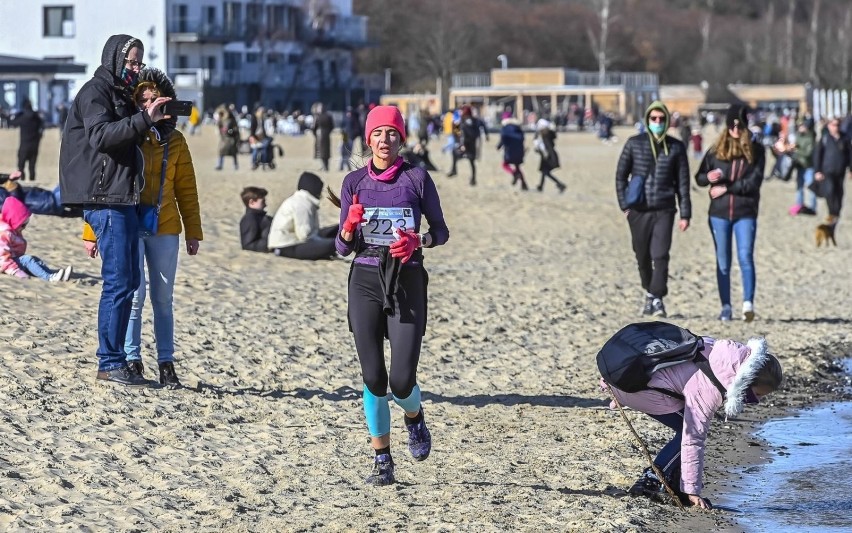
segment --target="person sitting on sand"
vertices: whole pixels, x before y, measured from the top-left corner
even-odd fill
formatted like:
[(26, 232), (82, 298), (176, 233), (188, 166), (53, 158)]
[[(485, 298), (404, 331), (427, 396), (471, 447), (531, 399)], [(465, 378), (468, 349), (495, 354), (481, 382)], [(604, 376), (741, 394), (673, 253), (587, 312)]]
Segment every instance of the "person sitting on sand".
[(320, 199), (324, 183), (318, 175), (308, 172), (303, 172), (298, 180), (297, 191), (282, 203), (273, 218), (268, 238), (268, 248), (274, 251), (277, 256), (298, 259), (309, 260), (330, 259), (335, 256), (335, 238), (338, 231), (338, 225), (319, 227), (319, 213)]
[[(780, 387), (784, 375), (778, 358), (768, 352), (765, 339), (752, 339), (745, 345), (735, 341), (703, 337), (703, 355), (709, 361), (712, 372), (727, 391), (724, 398), (719, 390), (694, 362), (685, 362), (664, 368), (653, 373), (647, 387), (658, 389), (627, 393), (601, 380), (601, 388), (610, 390), (620, 404), (647, 414), (652, 418), (675, 431), (674, 436), (659, 452), (653, 462), (683, 503), (708, 509), (712, 507), (709, 501), (701, 496), (705, 445), (710, 423), (717, 409), (724, 405), (726, 415), (732, 417), (739, 415), (746, 404), (756, 404), (764, 397)], [(629, 490), (630, 494), (660, 500), (668, 498), (660, 480), (649, 466)], [(661, 391), (670, 391), (684, 398), (680, 399)]]
[(266, 198), (268, 191), (262, 188), (250, 186), (243, 189), (241, 193), (241, 199), (247, 210), (240, 221), (240, 231), (241, 249), (256, 252), (269, 252), (268, 239), (272, 221), (272, 217), (266, 214)]
[(15, 197), (24, 203), (32, 214), (66, 217), (82, 217), (82, 209), (77, 207), (67, 207), (62, 205), (60, 197), (60, 189), (58, 185), (52, 190), (34, 186), (22, 186), (19, 181), (22, 177), (22, 172), (17, 170), (8, 174), (0, 174), (0, 211), (3, 204), (8, 197)]
[(50, 282), (68, 281), (73, 271), (71, 266), (57, 270), (52, 270), (38, 257), (27, 254), (27, 242), (23, 235), (23, 231), (30, 219), (31, 213), (24, 203), (14, 197), (8, 197), (4, 203), (3, 209), (0, 215), (0, 271), (21, 279), (36, 277)]

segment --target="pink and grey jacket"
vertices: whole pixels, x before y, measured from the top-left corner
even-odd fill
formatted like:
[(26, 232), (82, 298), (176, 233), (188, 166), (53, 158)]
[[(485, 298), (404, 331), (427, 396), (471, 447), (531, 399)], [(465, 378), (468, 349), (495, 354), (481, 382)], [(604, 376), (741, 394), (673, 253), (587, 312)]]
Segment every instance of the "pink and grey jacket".
[(21, 226), (27, 221), (31, 213), (24, 203), (14, 197), (10, 196), (5, 200), (0, 218), (0, 271), (14, 276), (20, 269), (15, 259), (26, 253), (27, 243), (21, 232)]
[[(720, 340), (704, 337), (705, 346), (703, 353), (708, 359), (714, 374), (728, 392), (725, 399), (709, 379), (694, 363), (688, 362), (665, 368), (654, 373), (648, 385), (682, 394), (686, 400), (681, 400), (650, 389), (630, 394), (612, 387), (612, 391), (622, 405), (648, 414), (659, 415), (674, 413), (683, 410), (683, 432), (681, 448), (681, 477), (680, 490), (688, 494), (700, 494), (703, 487), (702, 479), (705, 443), (710, 423), (716, 411), (724, 404), (727, 416), (736, 416), (742, 411), (746, 391), (766, 357), (766, 343), (764, 339), (752, 339), (746, 345), (730, 340)], [(601, 387), (606, 390), (607, 384), (601, 379)]]

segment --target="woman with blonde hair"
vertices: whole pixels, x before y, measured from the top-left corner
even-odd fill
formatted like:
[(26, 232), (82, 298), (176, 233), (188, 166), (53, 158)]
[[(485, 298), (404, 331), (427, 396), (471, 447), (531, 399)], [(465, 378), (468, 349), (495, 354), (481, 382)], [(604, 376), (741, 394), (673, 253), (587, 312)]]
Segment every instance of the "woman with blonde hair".
[(726, 127), (716, 144), (707, 151), (695, 176), (698, 186), (710, 186), (709, 224), (715, 245), (717, 265), (716, 269), (718, 290), (722, 308), (718, 319), (729, 322), (732, 318), (730, 291), (730, 273), (732, 261), (732, 237), (736, 236), (737, 254), (742, 277), (743, 292), (742, 317), (747, 323), (754, 319), (754, 303), (756, 276), (753, 256), (761, 185), (763, 180), (765, 157), (763, 146), (753, 140), (748, 128), (747, 109), (735, 103), (727, 110)]

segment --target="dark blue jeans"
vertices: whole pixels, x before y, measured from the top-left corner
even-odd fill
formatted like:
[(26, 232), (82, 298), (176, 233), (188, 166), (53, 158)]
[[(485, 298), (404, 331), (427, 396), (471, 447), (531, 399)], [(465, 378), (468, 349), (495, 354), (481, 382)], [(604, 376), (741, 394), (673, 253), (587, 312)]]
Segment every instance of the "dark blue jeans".
[(97, 245), (102, 261), (102, 275), (103, 285), (98, 311), (98, 371), (106, 371), (116, 369), (125, 365), (124, 343), (132, 306), (134, 293), (141, 281), (139, 266), (139, 245), (138, 220), (135, 206), (116, 206), (85, 209), (83, 218), (93, 229), (97, 239)]
[[(675, 431), (675, 435), (660, 451), (655, 458), (654, 463), (657, 467), (661, 469), (668, 481), (674, 483), (679, 482), (680, 471), (681, 446), (683, 427), (683, 411), (661, 415), (649, 415), (649, 416)], [(679, 486), (672, 486), (673, 490), (679, 490)], [(672, 474), (676, 474), (677, 479), (672, 479)]]

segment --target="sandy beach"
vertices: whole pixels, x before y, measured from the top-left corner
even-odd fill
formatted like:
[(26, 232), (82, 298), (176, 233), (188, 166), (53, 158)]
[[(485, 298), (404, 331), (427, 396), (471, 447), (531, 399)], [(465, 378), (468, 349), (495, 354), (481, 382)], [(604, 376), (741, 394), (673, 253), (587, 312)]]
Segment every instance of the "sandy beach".
[[(100, 260), (87, 258), (80, 241), (81, 220), (36, 215), (25, 232), (31, 251), (52, 266), (74, 265), (74, 279), (58, 284), (0, 276), (0, 415), (0, 530), (161, 531), (609, 531), (736, 530), (728, 513), (687, 511), (624, 495), (646, 462), (622, 420), (599, 389), (595, 353), (612, 333), (637, 317), (642, 297), (627, 224), (615, 201), (614, 168), (629, 129), (618, 129), (619, 144), (603, 145), (590, 133), (561, 133), (556, 141), (568, 190), (562, 195), (548, 182), (543, 193), (518, 191), (501, 169), (496, 134), (484, 146), (476, 187), (469, 187), (467, 161), (460, 162), (458, 178), (444, 177), (449, 163), (434, 140), (432, 157), (443, 171), (433, 172), (451, 234), (446, 246), (424, 252), (430, 277), (429, 324), (418, 375), (434, 446), (429, 460), (417, 464), (407, 452), (401, 411), (394, 407), (392, 439), (398, 484), (382, 489), (364, 485), (372, 461), (360, 398), (360, 369), (346, 321), (346, 282), (349, 265), (342, 261), (303, 262), (240, 250), (238, 223), (244, 211), (238, 192), (248, 184), (267, 188), (270, 213), (291, 193), (302, 170), (317, 171), (312, 136), (276, 138), (286, 152), (275, 171), (251, 171), (245, 155), (239, 172), (215, 171), (216, 129), (207, 126), (189, 140), (196, 168), (205, 238), (196, 257), (181, 253), (175, 296), (177, 370), (185, 388), (133, 390), (96, 384), (96, 313), (100, 292)], [(852, 352), (850, 265), (852, 261), (852, 228), (840, 221), (836, 248), (815, 248), (813, 229), (822, 217), (790, 217), (795, 184), (772, 181), (764, 183), (755, 256), (757, 274), (756, 321), (720, 323), (712, 240), (707, 225), (707, 190), (693, 188), (693, 225), (685, 234), (676, 231), (672, 252), (668, 319), (700, 334), (740, 340), (763, 334), (785, 367), (788, 387), (768, 404), (747, 410), (742, 420), (712, 425), (706, 469), (706, 497), (724, 489), (725, 468), (761, 455), (742, 433), (752, 422), (789, 408), (836, 396), (828, 359)], [(47, 130), (38, 160), (39, 186), (53, 188), (58, 181), (58, 131)], [(666, 441), (669, 432), (635, 411), (628, 416), (654, 451)], [(17, 130), (0, 130), (0, 172), (13, 171), (18, 143)], [(142, 356), (150, 377), (156, 372), (150, 309), (146, 309)], [(538, 156), (529, 151), (524, 169), (531, 186), (538, 185)], [(732, 290), (735, 312), (741, 304), (739, 271), (735, 265)], [(337, 222), (337, 210), (323, 199), (322, 223)], [(320, 174), (337, 191), (344, 172)]]

